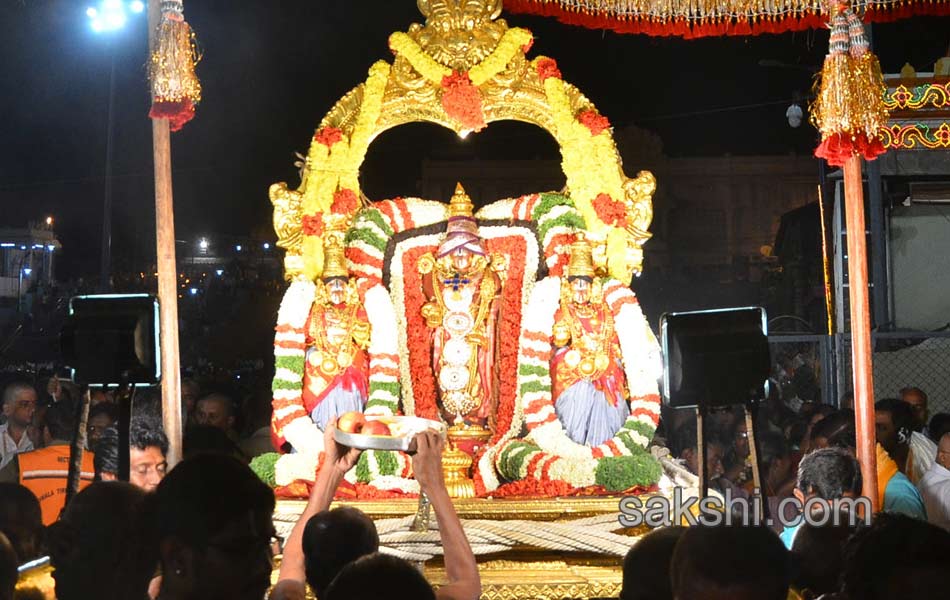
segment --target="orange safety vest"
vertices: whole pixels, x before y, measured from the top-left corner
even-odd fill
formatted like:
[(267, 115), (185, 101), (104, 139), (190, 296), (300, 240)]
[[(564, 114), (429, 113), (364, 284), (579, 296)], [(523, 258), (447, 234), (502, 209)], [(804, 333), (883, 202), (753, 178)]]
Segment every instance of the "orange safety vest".
[[(58, 519), (65, 504), (70, 449), (69, 445), (55, 445), (49, 447), (20, 454), (17, 458), (19, 465), (19, 483), (30, 490), (38, 498), (41, 508), (43, 525), (49, 525)], [(79, 486), (80, 490), (89, 485), (94, 478), (93, 452), (84, 451)]]

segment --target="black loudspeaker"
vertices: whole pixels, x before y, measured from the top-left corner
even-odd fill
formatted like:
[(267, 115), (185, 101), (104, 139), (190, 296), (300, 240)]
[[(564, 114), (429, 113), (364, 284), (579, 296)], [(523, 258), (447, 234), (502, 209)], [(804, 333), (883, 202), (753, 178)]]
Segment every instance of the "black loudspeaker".
[(75, 381), (91, 385), (111, 385), (128, 384), (155, 385), (161, 380), (158, 301), (154, 296), (139, 294), (135, 295), (102, 295), (80, 296), (71, 298), (68, 315), (61, 334), (61, 346), (64, 360), (74, 371)]
[(715, 407), (749, 403), (763, 398), (767, 391), (767, 382), (771, 367), (767, 335), (767, 317), (764, 309), (759, 307), (741, 308), (665, 314), (661, 317), (661, 334), (664, 360), (663, 395), (667, 405), (675, 408), (700, 406)]

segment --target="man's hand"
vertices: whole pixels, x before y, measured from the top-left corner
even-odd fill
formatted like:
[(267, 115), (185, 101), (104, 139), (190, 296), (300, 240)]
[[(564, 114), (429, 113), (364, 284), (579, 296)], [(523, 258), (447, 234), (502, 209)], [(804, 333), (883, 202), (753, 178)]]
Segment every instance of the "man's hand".
[(356, 464), (362, 451), (360, 449), (352, 448), (339, 444), (335, 439), (334, 434), (336, 430), (336, 420), (327, 424), (324, 434), (324, 450), (326, 454), (324, 465), (333, 467), (340, 473), (346, 473)]
[(429, 430), (415, 435), (417, 449), (416, 453), (412, 458), (412, 464), (414, 475), (423, 491), (427, 492), (432, 489), (445, 487), (441, 461), (443, 446), (442, 436), (437, 432)]

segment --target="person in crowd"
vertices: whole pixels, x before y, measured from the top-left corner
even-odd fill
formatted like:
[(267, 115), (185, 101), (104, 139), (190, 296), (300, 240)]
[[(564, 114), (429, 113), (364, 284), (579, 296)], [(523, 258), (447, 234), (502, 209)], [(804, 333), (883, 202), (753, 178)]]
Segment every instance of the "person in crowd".
[(105, 430), (114, 426), (118, 418), (118, 410), (115, 404), (108, 403), (101, 403), (90, 408), (87, 420), (87, 450), (94, 450)]
[(850, 538), (845, 547), (845, 561), (842, 577), (842, 590), (844, 597), (853, 600), (946, 600), (948, 593), (948, 574), (950, 570), (950, 533), (926, 522), (898, 514), (877, 514), (871, 526), (861, 528)]
[[(694, 474), (699, 475), (698, 454), (698, 446), (695, 422), (683, 424), (674, 434), (677, 454), (687, 469)], [(711, 437), (707, 440), (706, 453), (707, 472), (710, 481), (718, 479), (724, 474), (723, 458), (724, 452), (724, 444), (716, 437)]]
[(0, 425), (0, 470), (8, 465), (16, 455), (34, 450), (34, 445), (29, 435), (28, 431), (32, 423), (37, 404), (37, 392), (29, 383), (15, 382), (7, 385), (3, 392), (2, 401), (2, 413), (5, 419), (4, 423)]
[(633, 545), (624, 558), (623, 567), (623, 582), (619, 600), (673, 600), (670, 578), (670, 565), (675, 546), (687, 528), (680, 526), (672, 526), (652, 530)]
[(723, 477), (738, 487), (743, 487), (752, 477), (750, 460), (749, 435), (744, 421), (737, 421), (733, 427), (729, 438), (731, 442), (726, 450), (723, 458), (724, 470)]
[(444, 593), (435, 593), (419, 569), (403, 559), (378, 553), (360, 558), (344, 567), (328, 588), (325, 600), (376, 600), (397, 595), (401, 598), (416, 600), (435, 600), (439, 598), (460, 598), (465, 597), (478, 598), (478, 594), (474, 596), (448, 595)]
[(200, 388), (197, 382), (193, 379), (182, 379), (180, 390), (182, 405), (182, 420), (187, 425), (193, 424), (195, 410), (197, 402), (200, 396)]
[(927, 432), (931, 440), (938, 444), (944, 433), (950, 432), (950, 413), (941, 412), (932, 416), (928, 425)]
[[(40, 501), (44, 525), (49, 525), (58, 518), (64, 506), (70, 453), (70, 440), (75, 434), (75, 415), (73, 407), (60, 402), (49, 408), (46, 415), (46, 426), (44, 430), (45, 447), (18, 455), (0, 471), (0, 482), (17, 482), (30, 490)], [(92, 452), (84, 452), (80, 473), (80, 489), (89, 485), (94, 480), (94, 467)]]
[(829, 524), (819, 526), (805, 523), (799, 530), (791, 550), (792, 577), (791, 586), (803, 600), (813, 600), (824, 594), (832, 594), (839, 590), (839, 577), (843, 567), (843, 558), (844, 545), (856, 528), (847, 523)]
[(373, 522), (364, 512), (352, 507), (339, 507), (320, 512), (309, 519), (303, 532), (302, 545), (305, 562), (306, 580), (318, 598), (322, 598), (334, 577), (348, 564), (360, 558), (377, 552), (379, 548), (379, 537)]
[(935, 461), (930, 469), (919, 482), (918, 487), (925, 506), (929, 522), (946, 530), (950, 531), (950, 432), (943, 435), (939, 442)]
[(90, 399), (90, 407), (94, 407), (103, 404), (114, 404), (115, 400), (114, 393), (111, 391), (101, 387), (89, 389)]
[(0, 600), (13, 600), (18, 576), (18, 559), (11, 543), (4, 534), (0, 531)]
[(208, 425), (196, 425), (186, 430), (183, 440), (183, 450), (185, 458), (207, 453), (212, 453), (230, 456), (247, 463), (247, 459), (235, 443), (223, 429)]
[(272, 443), (271, 428), (272, 403), (269, 399), (257, 396), (251, 396), (244, 405), (245, 424), (249, 435), (241, 440), (238, 445), (244, 455), (250, 459), (260, 455), (276, 451)]
[(817, 423), (836, 411), (834, 407), (826, 404), (819, 404), (814, 412), (811, 416), (808, 421), (807, 427), (799, 448), (799, 459), (813, 449), (811, 445), (812, 430)]
[(914, 431), (922, 433), (926, 433), (926, 428), (929, 416), (928, 397), (926, 393), (921, 389), (917, 387), (905, 387), (900, 390), (900, 400), (905, 403), (910, 407), (914, 421)]
[(875, 425), (877, 441), (894, 461), (901, 473), (909, 476), (909, 471), (912, 465), (910, 445), (910, 437), (915, 425), (914, 413), (909, 404), (896, 399), (885, 399), (875, 403)]
[(273, 556), (272, 544), (275, 534), (272, 517), (276, 502), (273, 493), (246, 465), (233, 458), (217, 454), (201, 454), (179, 463), (160, 483), (152, 498), (150, 547), (158, 551), (162, 574), (159, 596), (162, 600), (261, 600), (269, 587)]
[[(147, 492), (153, 491), (164, 477), (167, 469), (168, 440), (158, 424), (149, 419), (134, 418), (130, 424), (129, 473), (129, 482)], [(113, 427), (105, 431), (95, 449), (94, 463), (96, 480), (115, 481), (118, 477), (118, 446), (119, 438), (118, 433)]]
[[(285, 543), (278, 583), (271, 596), (271, 600), (295, 600), (304, 598), (304, 581), (309, 582), (320, 598), (324, 598), (320, 591), (325, 582), (333, 581), (326, 589), (326, 597), (351, 600), (386, 597), (396, 588), (407, 598), (437, 598), (447, 600), (475, 600), (480, 596), (481, 587), (475, 558), (446, 488), (441, 467), (442, 439), (438, 433), (430, 431), (416, 435), (417, 452), (412, 459), (413, 471), (422, 491), (427, 495), (438, 522), (448, 582), (434, 594), (418, 570), (403, 561), (375, 553), (367, 554), (348, 563), (331, 548), (319, 548), (314, 545), (317, 539), (306, 540), (311, 520), (318, 518), (312, 532), (325, 540), (348, 539), (346, 554), (354, 558), (373, 546), (373, 538), (367, 529), (367, 522), (353, 513), (331, 518), (327, 512), (333, 497), (346, 472), (356, 464), (361, 451), (341, 446), (334, 438), (335, 422), (330, 422), (324, 433), (326, 456), (307, 506)], [(336, 526), (337, 531), (329, 531), (320, 523), (331, 523)], [(311, 581), (307, 576), (308, 572), (316, 577)]]
[(30, 490), (16, 483), (0, 483), (0, 533), (4, 534), (12, 545), (20, 564), (24, 563), (37, 558), (41, 555), (44, 531), (40, 503)]
[(195, 423), (199, 425), (210, 426), (218, 428), (225, 432), (234, 440), (234, 427), (236, 419), (234, 405), (230, 398), (220, 393), (214, 393), (200, 399), (197, 403), (195, 411)]
[[(899, 471), (898, 466), (879, 443), (877, 449), (878, 504), (884, 511), (897, 512), (915, 518), (926, 520), (925, 507), (917, 489), (905, 475)], [(836, 447), (846, 449), (852, 456), (856, 456), (856, 440), (854, 414), (851, 410), (842, 410), (827, 417), (813, 427), (811, 444), (813, 448)]]
[(786, 600), (790, 579), (788, 553), (775, 533), (763, 527), (729, 526), (695, 526), (688, 528), (681, 536), (674, 550), (671, 565), (671, 584), (675, 600)]
[[(813, 511), (833, 511), (841, 509), (836, 502), (845, 499), (854, 499), (860, 496), (863, 482), (859, 464), (852, 454), (841, 448), (830, 447), (817, 450), (803, 457), (799, 465), (796, 486), (793, 493), (801, 505)], [(796, 536), (802, 526), (802, 521), (797, 524), (786, 526), (780, 537), (788, 549), (792, 549)], [(824, 501), (820, 503), (813, 501), (817, 499)]]
[(59, 521), (48, 528), (50, 558), (53, 566), (57, 600), (123, 600), (144, 598), (154, 569), (153, 554), (147, 551), (142, 535), (143, 511), (146, 495), (141, 489), (123, 482), (96, 482), (81, 492), (70, 502)]

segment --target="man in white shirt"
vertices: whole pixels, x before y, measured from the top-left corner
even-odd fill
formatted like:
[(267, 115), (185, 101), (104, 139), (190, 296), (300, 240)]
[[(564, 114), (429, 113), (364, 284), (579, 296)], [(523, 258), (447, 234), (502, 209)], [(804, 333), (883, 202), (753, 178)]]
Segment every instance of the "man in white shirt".
[(921, 479), (918, 486), (925, 505), (929, 522), (946, 530), (950, 530), (950, 432), (943, 434), (939, 442), (936, 459), (932, 466)]
[(34, 446), (27, 432), (32, 422), (37, 402), (37, 394), (34, 388), (26, 383), (16, 382), (8, 385), (4, 390), (3, 396), (2, 412), (7, 421), (0, 428), (0, 469), (7, 465), (17, 454), (33, 450)]

